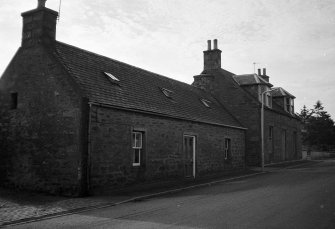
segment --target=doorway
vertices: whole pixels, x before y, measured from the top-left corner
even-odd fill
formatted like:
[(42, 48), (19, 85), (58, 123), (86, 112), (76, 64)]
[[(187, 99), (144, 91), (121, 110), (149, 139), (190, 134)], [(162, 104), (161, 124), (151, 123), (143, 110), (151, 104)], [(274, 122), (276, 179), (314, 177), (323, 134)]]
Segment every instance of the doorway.
[(281, 138), (282, 148), (281, 146), (282, 150), (282, 159), (283, 161), (287, 159), (286, 154), (286, 130), (282, 130), (282, 134)]
[(195, 178), (195, 174), (196, 170), (195, 165), (195, 154), (196, 140), (195, 136), (188, 135), (184, 135), (183, 148), (185, 160), (185, 177), (188, 177)]

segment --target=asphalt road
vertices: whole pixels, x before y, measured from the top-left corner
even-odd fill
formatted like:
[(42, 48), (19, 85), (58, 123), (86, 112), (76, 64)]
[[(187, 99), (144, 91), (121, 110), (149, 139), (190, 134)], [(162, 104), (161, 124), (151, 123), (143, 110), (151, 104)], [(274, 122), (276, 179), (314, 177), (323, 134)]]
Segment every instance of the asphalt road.
[(335, 159), (312, 165), (289, 169), (283, 169), (269, 173), (235, 181), (180, 192), (176, 194), (129, 203), (102, 209), (40, 221), (12, 227), (13, 228), (121, 228), (239, 228), (281, 228), (301, 228), (306, 229), (335, 228)]

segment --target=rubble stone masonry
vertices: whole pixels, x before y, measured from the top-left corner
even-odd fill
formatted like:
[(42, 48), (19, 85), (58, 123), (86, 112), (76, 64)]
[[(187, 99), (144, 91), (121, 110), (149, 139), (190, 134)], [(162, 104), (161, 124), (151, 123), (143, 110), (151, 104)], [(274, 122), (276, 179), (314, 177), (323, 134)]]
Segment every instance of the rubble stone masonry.
[[(91, 109), (91, 124), (90, 133), (91, 189), (94, 190), (111, 187), (119, 188), (128, 185), (139, 183), (158, 182), (166, 180), (185, 177), (185, 157), (183, 153), (183, 135), (187, 134), (196, 136), (196, 178), (201, 176), (213, 174), (233, 169), (244, 168), (245, 161), (244, 146), (245, 139), (244, 130), (212, 125), (207, 124), (161, 117), (156, 115), (141, 114), (137, 112), (125, 111), (98, 106), (93, 105)], [(132, 130), (142, 131), (144, 136), (142, 161), (140, 166), (132, 166), (133, 155), (133, 151), (131, 143), (131, 136)], [(230, 162), (225, 162), (224, 157), (224, 138), (230, 138), (232, 143), (231, 150), (232, 158)]]
[[(54, 62), (43, 46), (39, 45), (29, 48), (20, 48), (1, 78), (0, 99), (1, 105), (0, 112), (0, 181), (1, 185), (13, 186), (17, 188), (29, 189), (67, 195), (76, 195), (80, 192), (81, 166), (81, 152), (83, 147), (81, 143), (81, 99), (71, 86), (61, 67)], [(17, 107), (13, 108), (11, 93), (17, 93)]]

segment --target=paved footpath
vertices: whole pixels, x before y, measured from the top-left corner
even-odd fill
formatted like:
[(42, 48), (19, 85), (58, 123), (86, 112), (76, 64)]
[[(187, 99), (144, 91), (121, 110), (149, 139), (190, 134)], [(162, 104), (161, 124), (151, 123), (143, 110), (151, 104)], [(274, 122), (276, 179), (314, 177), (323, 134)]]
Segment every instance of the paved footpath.
[[(150, 191), (139, 193), (135, 193), (128, 195), (93, 196), (92, 197), (74, 198), (70, 198), (53, 196), (36, 193), (32, 193), (8, 190), (0, 188), (0, 227), (13, 224), (38, 220), (44, 218), (49, 218), (86, 211), (88, 210), (102, 208), (138, 200), (166, 194), (174, 192), (178, 192), (182, 190), (194, 188), (232, 180), (255, 175), (262, 173), (259, 168), (255, 168), (255, 172), (250, 174), (240, 174), (236, 176), (231, 176), (227, 178), (206, 181), (181, 187), (168, 189), (163, 191)], [(280, 167), (272, 167), (270, 168), (266, 168), (266, 172), (280, 169)], [(297, 165), (306, 163), (306, 161), (302, 161)], [(286, 164), (281, 167), (286, 167)]]
[(11, 191), (3, 189), (0, 189), (0, 227), (6, 225), (28, 220), (28, 221), (46, 217), (53, 217), (59, 215), (70, 214), (72, 213), (95, 208), (111, 206), (122, 202), (129, 199), (129, 196), (99, 196), (95, 197), (73, 198), (50, 196), (41, 194)]

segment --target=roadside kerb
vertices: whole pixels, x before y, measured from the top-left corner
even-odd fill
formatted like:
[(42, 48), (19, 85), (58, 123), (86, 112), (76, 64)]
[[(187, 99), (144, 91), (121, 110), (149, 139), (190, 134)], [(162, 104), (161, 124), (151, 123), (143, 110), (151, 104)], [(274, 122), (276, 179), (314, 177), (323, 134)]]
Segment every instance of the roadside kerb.
[[(265, 166), (265, 170), (269, 172), (278, 171), (287, 169), (291, 169), (297, 167), (299, 167), (316, 163), (322, 162), (322, 160), (294, 160), (296, 161), (284, 162), (268, 164)], [(289, 163), (294, 163), (296, 162), (303, 162), (305, 163), (299, 164), (291, 165), (290, 167)], [(273, 166), (277, 166), (280, 165), (284, 165), (284, 166), (282, 167), (271, 167)]]
[(265, 171), (266, 172), (259, 172), (251, 174), (219, 180), (188, 186), (169, 190), (150, 194), (134, 197), (123, 201), (112, 203), (101, 204), (93, 206), (79, 208), (68, 210), (62, 212), (51, 214), (46, 214), (48, 215), (34, 217), (22, 219), (4, 223), (4, 224), (0, 225), (0, 228), (28, 223), (49, 219), (85, 212), (92, 210), (100, 209), (114, 206), (131, 202), (152, 198), (169, 194), (180, 192), (182, 191), (196, 188), (209, 186), (217, 184), (250, 177), (262, 174), (269, 173)]
[(298, 159), (300, 160), (296, 160), (286, 161), (273, 163), (265, 164), (265, 167), (270, 167), (275, 165), (279, 165), (283, 164), (283, 165), (285, 164), (299, 162), (306, 162), (311, 160), (302, 159)]

